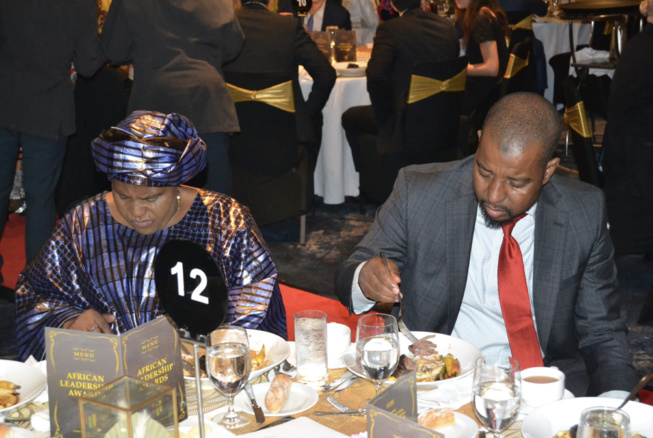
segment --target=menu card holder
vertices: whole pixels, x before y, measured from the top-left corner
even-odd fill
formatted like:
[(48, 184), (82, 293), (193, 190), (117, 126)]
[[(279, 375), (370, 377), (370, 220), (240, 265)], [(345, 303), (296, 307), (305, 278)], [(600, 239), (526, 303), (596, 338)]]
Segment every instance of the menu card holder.
[(129, 331), (118, 335), (53, 328), (45, 328), (45, 339), (47, 366), (49, 403), (51, 426), (51, 436), (57, 438), (81, 437), (81, 430), (78, 399), (88, 392), (93, 391), (123, 376), (129, 376), (142, 380), (173, 387), (176, 391), (178, 420), (183, 420), (187, 416), (181, 355), (181, 339), (169, 318), (164, 315)]
[(445, 438), (442, 434), (418, 424), (416, 373), (414, 372), (400, 378), (393, 384), (370, 401), (367, 407), (367, 430), (368, 438), (390, 437), (399, 438)]
[(320, 51), (324, 54), (327, 59), (330, 59), (330, 43), (329, 34), (325, 31), (311, 31), (307, 33), (315, 43)]
[(356, 38), (355, 31), (337, 30), (334, 35), (335, 42), (334, 45), (334, 56), (336, 62), (352, 62), (356, 61)]
[(80, 419), (83, 438), (167, 438), (178, 437), (178, 429), (177, 412), (175, 400), (175, 389), (168, 386), (155, 384), (125, 376), (94, 391), (90, 392), (79, 398)]

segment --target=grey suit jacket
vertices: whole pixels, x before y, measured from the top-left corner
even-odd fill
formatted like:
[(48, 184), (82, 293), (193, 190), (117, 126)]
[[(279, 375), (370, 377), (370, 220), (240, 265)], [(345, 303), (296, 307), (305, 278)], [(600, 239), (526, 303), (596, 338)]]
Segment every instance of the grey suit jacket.
[[(536, 211), (534, 245), (533, 299), (539, 340), (545, 355), (545, 365), (555, 365), (567, 374), (567, 386), (575, 395), (598, 394), (613, 389), (630, 390), (636, 378), (626, 341), (626, 326), (620, 317), (613, 250), (607, 230), (604, 200), (601, 190), (568, 178), (554, 176), (542, 190)], [(400, 267), (406, 324), (413, 330), (451, 334), (463, 299), (468, 270), (477, 205), (472, 182), (473, 156), (461, 162), (428, 164), (408, 167), (400, 171), (393, 193), (379, 211), (373, 225), (352, 256), (342, 264), (336, 275), (336, 286), (340, 300), (351, 310), (351, 286), (355, 269), (361, 262), (378, 255), (382, 250)]]

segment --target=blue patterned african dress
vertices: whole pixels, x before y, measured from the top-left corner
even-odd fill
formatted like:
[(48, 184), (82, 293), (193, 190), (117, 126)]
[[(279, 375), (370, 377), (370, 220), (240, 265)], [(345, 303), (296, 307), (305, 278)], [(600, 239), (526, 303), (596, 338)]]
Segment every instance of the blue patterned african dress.
[(155, 293), (154, 261), (159, 249), (169, 240), (189, 240), (201, 245), (209, 252), (221, 270), (229, 291), (229, 306), (226, 322), (271, 332), (287, 339), (286, 314), (277, 281), (277, 272), (260, 232), (248, 210), (227, 195), (200, 190), (188, 212), (179, 223), (150, 235), (143, 235), (115, 220), (110, 213), (105, 192), (89, 199), (67, 214), (57, 225), (50, 239), (20, 276), (16, 290), (16, 331), (20, 361), (32, 355), (39, 360), (44, 354), (44, 327), (60, 327), (63, 323), (90, 308), (117, 317), (112, 329), (121, 334), (164, 313)]

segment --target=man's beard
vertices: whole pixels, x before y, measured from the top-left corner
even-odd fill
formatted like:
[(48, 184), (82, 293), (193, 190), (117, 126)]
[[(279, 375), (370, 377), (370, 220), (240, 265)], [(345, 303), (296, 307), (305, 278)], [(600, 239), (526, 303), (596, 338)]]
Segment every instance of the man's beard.
[(502, 206), (490, 205), (495, 210), (499, 210), (503, 211), (508, 214), (509, 218), (502, 221), (498, 221), (490, 217), (487, 212), (483, 206), (490, 204), (486, 201), (479, 201), (479, 205), (484, 219), (487, 227), (489, 228), (496, 229), (510, 223), (515, 219), (516, 215), (513, 215), (510, 210)]

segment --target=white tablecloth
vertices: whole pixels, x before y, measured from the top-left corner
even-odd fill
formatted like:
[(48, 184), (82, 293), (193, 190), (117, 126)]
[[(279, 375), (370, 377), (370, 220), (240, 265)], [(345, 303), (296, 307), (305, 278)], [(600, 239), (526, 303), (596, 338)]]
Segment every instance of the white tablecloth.
[[(355, 169), (350, 149), (341, 124), (341, 117), (344, 111), (353, 106), (369, 105), (370, 101), (366, 86), (366, 76), (360, 77), (338, 77), (323, 111), (324, 120), (321, 146), (314, 175), (315, 194), (323, 197), (326, 204), (339, 204), (345, 202), (345, 196), (359, 196), (359, 176)], [(307, 98), (313, 82), (311, 77), (304, 70), (300, 68), (300, 83), (303, 95)]]
[[(561, 53), (570, 52), (569, 37), (569, 25), (568, 21), (550, 17), (537, 18), (533, 23), (533, 32), (535, 37), (543, 43), (545, 57), (547, 64), (547, 89), (545, 90), (544, 97), (551, 102), (553, 102), (554, 76), (553, 70), (549, 64), (549, 60), (554, 56)], [(584, 44), (588, 44), (590, 33), (590, 25), (586, 23), (573, 23), (574, 41), (575, 45)]]

